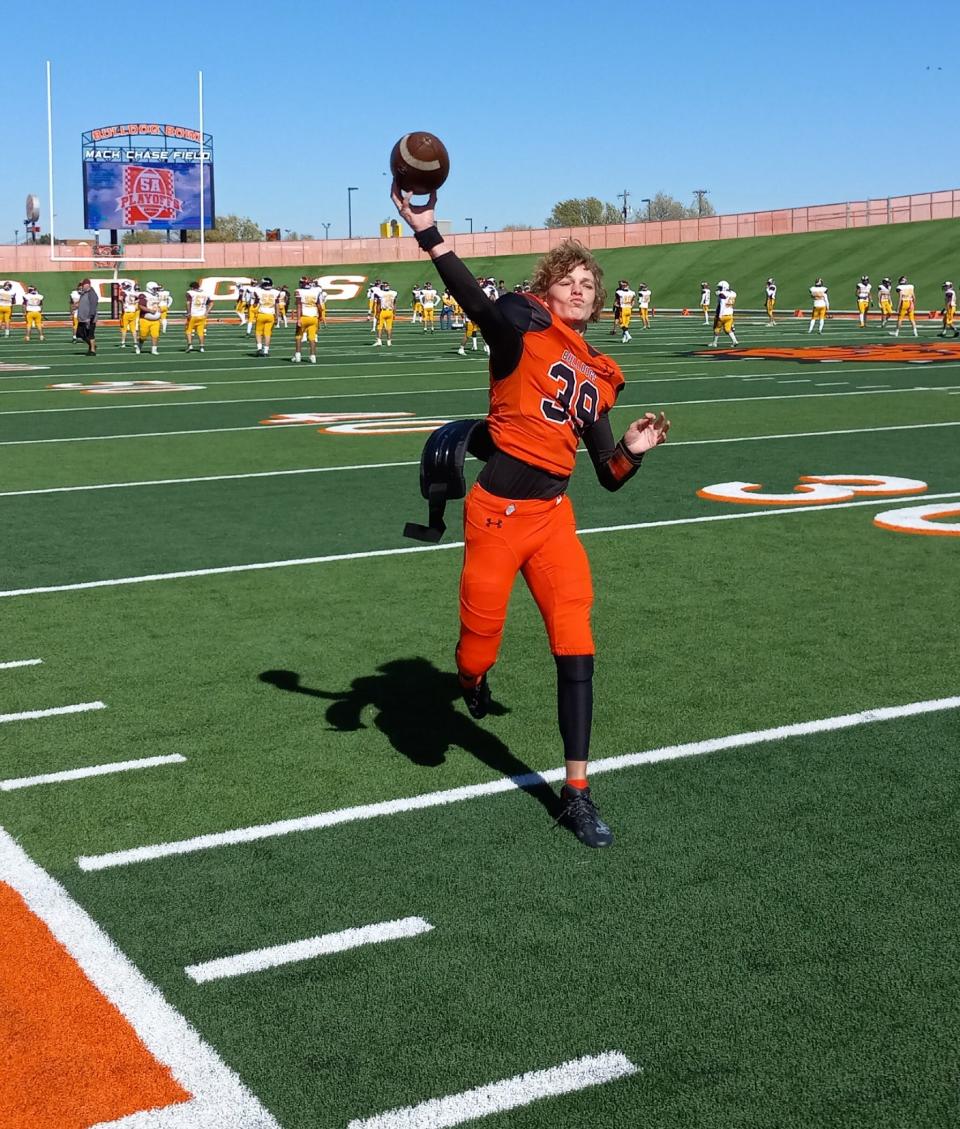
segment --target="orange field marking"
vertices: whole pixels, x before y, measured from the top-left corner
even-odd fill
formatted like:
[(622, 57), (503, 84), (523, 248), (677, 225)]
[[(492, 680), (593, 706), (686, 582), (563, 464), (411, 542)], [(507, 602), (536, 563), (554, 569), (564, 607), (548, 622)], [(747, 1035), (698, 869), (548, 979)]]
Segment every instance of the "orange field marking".
[(888, 362), (892, 363), (941, 362), (960, 362), (960, 341), (897, 341), (889, 344), (867, 343), (860, 345), (823, 345), (803, 347), (742, 347), (722, 350), (722, 353), (699, 351), (692, 355), (718, 357), (725, 361), (742, 358), (752, 358), (772, 360), (791, 360), (803, 363), (818, 363), (822, 361), (843, 362)]
[(81, 1129), (141, 1111), (166, 1107), (192, 1098), (173, 1078), (169, 1069), (155, 1059), (120, 1012), (94, 987), (71, 956), (13, 888), (0, 881), (0, 1012), (5, 1036), (10, 1035), (0, 1067), (0, 1124), (7, 1129)]

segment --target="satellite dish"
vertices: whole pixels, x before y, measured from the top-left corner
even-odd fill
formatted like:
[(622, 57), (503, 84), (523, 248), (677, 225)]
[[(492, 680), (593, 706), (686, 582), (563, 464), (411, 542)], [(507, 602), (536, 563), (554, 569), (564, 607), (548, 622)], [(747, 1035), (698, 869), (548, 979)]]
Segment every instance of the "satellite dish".
[(38, 196), (29, 193), (26, 198), (26, 204), (25, 219), (31, 222), (36, 222), (39, 218), (40, 213), (39, 208), (40, 203)]

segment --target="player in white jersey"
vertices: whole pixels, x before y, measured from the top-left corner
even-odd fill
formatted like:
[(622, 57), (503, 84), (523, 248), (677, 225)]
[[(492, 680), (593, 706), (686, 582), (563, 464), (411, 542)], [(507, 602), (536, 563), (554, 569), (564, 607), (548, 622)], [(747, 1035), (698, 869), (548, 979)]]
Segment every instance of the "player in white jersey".
[(701, 282), (700, 286), (701, 290), (699, 304), (704, 316), (704, 324), (710, 324), (709, 313), (711, 302), (711, 289), (706, 282)]
[(650, 329), (650, 323), (651, 292), (646, 283), (641, 282), (638, 286), (637, 292), (638, 306), (643, 329)]
[(377, 322), (377, 335), (374, 345), (379, 346), (383, 345), (382, 337), (386, 335), (386, 343), (388, 347), (392, 345), (392, 332), (395, 318), (398, 293), (390, 287), (388, 282), (384, 280), (376, 289), (376, 303), (379, 311)]
[(631, 339), (629, 328), (632, 318), (633, 305), (636, 296), (634, 292), (626, 281), (622, 281), (615, 294), (615, 300), (618, 311), (618, 321), (621, 331), (621, 343), (628, 343)]
[(892, 302), (892, 285), (891, 281), (888, 277), (884, 277), (878, 285), (877, 290), (877, 295), (880, 312), (880, 327), (883, 328), (887, 324), (893, 313)]
[(318, 328), (327, 328), (327, 309), (328, 297), (327, 293), (323, 288), (319, 279), (313, 279), (313, 285), (317, 288), (318, 294), (318, 305), (319, 319)]
[(946, 281), (943, 285), (944, 302), (942, 314), (942, 330), (938, 336), (945, 337), (949, 335), (955, 338), (960, 335), (954, 323), (956, 308), (956, 291), (952, 282)]
[(120, 283), (120, 316), (121, 348), (125, 348), (127, 335), (130, 333), (136, 346), (138, 330), (137, 325), (139, 317), (139, 293), (134, 282), (128, 280)]
[(865, 328), (867, 315), (871, 302), (872, 285), (868, 276), (862, 276), (856, 286), (856, 300), (859, 317), (859, 323), (861, 328)]
[(777, 286), (773, 278), (768, 278), (765, 287), (765, 308), (768, 320), (766, 324), (768, 327), (777, 325), (774, 316), (776, 304)]
[(160, 285), (155, 282), (148, 282), (143, 292), (138, 295), (139, 315), (137, 339), (135, 345), (136, 354), (140, 354), (148, 337), (151, 339), (151, 355), (157, 355), (159, 338), (161, 326), (161, 314)]
[(166, 334), (167, 322), (167, 316), (172, 304), (172, 295), (167, 289), (161, 288), (158, 293), (161, 313), (161, 332)]
[(77, 334), (79, 321), (78, 312), (80, 297), (80, 291), (77, 289), (71, 289), (69, 296), (69, 306), (71, 319), (72, 335), (71, 341), (77, 342)]
[(717, 283), (716, 292), (717, 300), (713, 326), (714, 332), (714, 338), (709, 347), (717, 348), (720, 332), (726, 332), (735, 347), (738, 343), (734, 330), (734, 311), (737, 294), (726, 280), (722, 280)]
[(424, 333), (429, 332), (433, 334), (436, 330), (436, 311), (439, 300), (439, 296), (433, 285), (428, 283), (421, 290), (420, 295)]
[(247, 336), (252, 335), (255, 329), (258, 310), (258, 287), (252, 282), (246, 286), (244, 291), (245, 305), (246, 331)]
[(815, 282), (809, 289), (812, 300), (812, 310), (808, 333), (812, 333), (817, 326), (817, 332), (822, 334), (824, 323), (829, 307), (828, 288), (823, 282), (822, 278), (818, 277)]
[(293, 363), (301, 363), (301, 344), (305, 335), (308, 341), (311, 364), (316, 364), (317, 331), (320, 318), (320, 290), (315, 281), (303, 275), (299, 281), (299, 285), (294, 294), (295, 304), (295, 352), (291, 359)]
[(43, 330), (43, 319), (42, 314), (44, 297), (35, 286), (29, 285), (23, 299), (25, 318), (25, 341), (30, 341), (32, 329), (37, 328), (41, 343), (45, 340)]
[(193, 334), (197, 334), (199, 345), (199, 351), (203, 354), (205, 347), (205, 338), (208, 314), (213, 304), (213, 297), (202, 291), (198, 281), (192, 281), (186, 293), (186, 305), (187, 319), (185, 331), (187, 343), (186, 352), (193, 351)]
[(423, 285), (419, 283), (412, 289), (412, 311), (411, 324), (414, 324), (422, 320), (423, 314), (422, 295)]
[(256, 289), (256, 304), (257, 308), (255, 324), (255, 331), (257, 350), (257, 355), (266, 357), (269, 353), (270, 344), (273, 330), (277, 320), (280, 298), (280, 291), (269, 277), (264, 277)]
[(16, 299), (12, 281), (4, 280), (0, 286), (0, 326), (3, 330), (3, 337), (9, 337), (12, 314)]
[(915, 289), (914, 285), (908, 282), (906, 276), (900, 276), (896, 289), (898, 301), (897, 328), (891, 335), (897, 338), (902, 322), (908, 318), (913, 328), (914, 337), (918, 336), (918, 332), (915, 319), (916, 301)]

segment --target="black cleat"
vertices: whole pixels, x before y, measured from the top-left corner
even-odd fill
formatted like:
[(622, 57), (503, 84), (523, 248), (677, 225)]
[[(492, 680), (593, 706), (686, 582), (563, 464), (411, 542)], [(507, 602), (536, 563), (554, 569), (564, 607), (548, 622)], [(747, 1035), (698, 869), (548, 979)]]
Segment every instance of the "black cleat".
[(470, 688), (462, 687), (463, 699), (472, 718), (479, 720), (483, 718), (489, 713), (492, 697), (486, 675), (485, 673), (476, 685)]
[(569, 828), (580, 841), (590, 847), (599, 848), (611, 846), (614, 840), (611, 829), (602, 819), (591, 797), (589, 788), (579, 789), (564, 785), (561, 789), (560, 797), (563, 806), (556, 822)]

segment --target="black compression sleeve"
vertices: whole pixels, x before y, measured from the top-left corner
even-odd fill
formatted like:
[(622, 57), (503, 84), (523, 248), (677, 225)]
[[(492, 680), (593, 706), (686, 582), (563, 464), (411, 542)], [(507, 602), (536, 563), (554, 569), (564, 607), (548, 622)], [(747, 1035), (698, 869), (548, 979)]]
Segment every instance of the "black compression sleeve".
[(617, 491), (635, 474), (642, 461), (643, 455), (636, 455), (628, 450), (622, 439), (615, 444), (608, 416), (605, 412), (583, 435), (584, 442), (592, 462), (599, 481), (604, 488), (610, 491)]
[(504, 375), (515, 368), (522, 351), (522, 334), (507, 318), (501, 309), (486, 296), (466, 265), (451, 251), (434, 259), (434, 264), (444, 283), (460, 305), (469, 319), (478, 326), (491, 351), (492, 363), (498, 371), (495, 375)]

